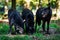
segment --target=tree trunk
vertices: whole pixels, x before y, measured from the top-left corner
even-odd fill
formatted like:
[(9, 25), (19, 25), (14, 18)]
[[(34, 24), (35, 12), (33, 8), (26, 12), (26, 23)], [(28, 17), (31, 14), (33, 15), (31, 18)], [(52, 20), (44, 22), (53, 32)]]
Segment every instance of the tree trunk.
[(12, 0), (12, 9), (16, 9), (16, 0)]
[(42, 0), (39, 0), (39, 7), (42, 7)]
[(5, 0), (5, 14), (9, 13), (8, 12), (8, 0)]
[(48, 0), (48, 5), (50, 8), (50, 0)]
[(56, 0), (56, 10), (57, 20), (58, 18), (58, 0)]

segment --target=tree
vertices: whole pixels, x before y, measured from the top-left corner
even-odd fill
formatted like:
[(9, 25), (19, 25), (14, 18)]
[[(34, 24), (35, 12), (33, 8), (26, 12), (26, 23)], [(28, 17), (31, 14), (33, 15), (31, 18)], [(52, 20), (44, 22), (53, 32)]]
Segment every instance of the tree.
[[(58, 0), (56, 0), (56, 15), (59, 15), (57, 14), (58, 10), (58, 5), (59, 7), (58, 2), (59, 4)], [(58, 19), (58, 16), (57, 17)]]
[(16, 9), (16, 0), (11, 0), (12, 2), (12, 7), (10, 8), (15, 9)]
[(56, 0), (56, 14), (58, 19), (60, 17), (59, 8), (59, 4), (60, 0)]
[(48, 0), (48, 6), (50, 9), (50, 0)]
[(8, 12), (8, 0), (5, 0), (5, 14), (9, 13)]
[(39, 0), (39, 7), (42, 7), (42, 0)]

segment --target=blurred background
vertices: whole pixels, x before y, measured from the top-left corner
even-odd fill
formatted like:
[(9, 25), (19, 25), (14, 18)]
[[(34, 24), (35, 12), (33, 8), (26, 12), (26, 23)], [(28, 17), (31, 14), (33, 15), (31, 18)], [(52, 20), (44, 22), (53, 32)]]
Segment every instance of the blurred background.
[[(12, 8), (14, 8), (19, 12), (21, 13), (23, 8), (26, 7), (30, 9), (31, 11), (32, 9), (33, 14), (36, 15), (36, 12), (39, 7), (40, 6), (44, 7), (48, 7), (48, 0), (0, 0), (0, 20), (5, 19), (7, 19), (8, 10)], [(60, 0), (50, 0), (50, 6), (52, 9), (52, 16), (51, 20), (58, 20), (60, 17)]]

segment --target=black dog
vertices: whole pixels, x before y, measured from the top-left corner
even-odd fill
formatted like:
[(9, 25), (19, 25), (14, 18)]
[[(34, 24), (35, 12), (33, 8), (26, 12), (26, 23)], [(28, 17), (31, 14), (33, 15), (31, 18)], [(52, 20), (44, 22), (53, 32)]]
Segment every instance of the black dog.
[[(18, 29), (19, 31), (20, 29), (19, 33), (22, 33), (23, 33), (24, 27), (24, 23), (22, 18), (20, 14), (18, 14), (20, 13), (15, 10), (11, 9), (8, 11), (8, 16), (10, 28), (9, 33), (13, 32), (12, 31), (12, 27), (14, 24), (16, 34)], [(22, 31), (22, 32), (21, 32), (21, 31)]]
[(47, 21), (47, 33), (49, 33), (49, 25), (52, 14), (52, 11), (50, 7), (44, 8), (42, 8), (42, 7), (38, 9), (36, 13), (36, 24), (35, 31), (37, 27), (37, 23), (40, 27), (41, 21), (43, 22), (42, 27), (43, 31), (45, 31), (45, 24)]
[(30, 10), (26, 8), (24, 9), (23, 9), (22, 13), (22, 17), (25, 21), (26, 29), (26, 33), (30, 33), (33, 34), (34, 30), (34, 16), (31, 10)]

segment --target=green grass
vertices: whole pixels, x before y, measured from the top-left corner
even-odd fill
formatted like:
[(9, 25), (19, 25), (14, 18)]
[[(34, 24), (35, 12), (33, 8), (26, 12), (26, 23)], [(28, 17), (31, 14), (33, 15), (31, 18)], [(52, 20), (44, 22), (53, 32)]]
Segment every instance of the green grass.
[[(9, 25), (6, 23), (0, 23), (0, 34), (7, 34), (9, 29)], [(56, 23), (52, 23), (48, 26), (50, 26), (50, 28), (55, 28), (59, 30), (60, 32), (59, 27)], [(42, 25), (40, 26), (37, 25), (37, 31), (38, 33), (41, 28), (42, 30)], [(13, 31), (11, 32), (14, 32), (14, 26), (12, 29)], [(45, 27), (47, 28), (47, 24)], [(25, 29), (24, 29), (25, 31), (27, 30)], [(24, 25), (24, 27), (25, 27), (25, 26)]]
[(32, 38), (26, 35), (27, 36), (23, 36), (17, 35), (12, 37), (10, 36), (11, 37), (7, 36), (0, 36), (0, 40), (32, 40)]
[[(4, 35), (0, 35), (0, 40), (36, 40), (34, 39), (39, 40), (59, 40), (60, 39), (60, 35), (55, 35), (51, 36), (53, 35), (48, 36), (42, 35), (38, 33), (36, 34), (28, 36), (30, 35), (21, 36), (23, 35), (11, 35), (13, 36), (9, 35), (11, 36), (7, 35), (9, 36)], [(36, 36), (35, 37), (35, 38), (32, 37)]]
[(7, 34), (9, 29), (9, 26), (5, 23), (0, 23), (0, 34)]
[[(24, 36), (20, 35), (6, 35), (8, 34), (9, 26), (7, 23), (0, 23), (0, 40), (36, 40), (34, 39), (40, 40), (59, 40), (60, 38), (60, 34), (56, 35), (55, 34), (53, 35), (48, 35), (50, 36), (43, 35), (43, 34), (38, 32), (39, 33), (35, 33), (32, 35), (22, 35)], [(58, 33), (59, 31), (60, 33), (60, 27), (55, 23), (54, 23), (50, 24), (51, 29), (52, 28), (56, 28)], [(37, 32), (38, 30), (39, 29), (43, 28), (40, 26), (41, 27), (37, 26)], [(12, 30), (14, 31), (14, 26)], [(34, 37), (35, 37), (36, 38), (34, 38)]]
[[(58, 25), (56, 23), (52, 23), (48, 26), (51, 28), (58, 28)], [(42, 25), (38, 26), (37, 24), (37, 32), (39, 32), (39, 29), (42, 29)], [(47, 24), (45, 24), (45, 30), (47, 28)]]

